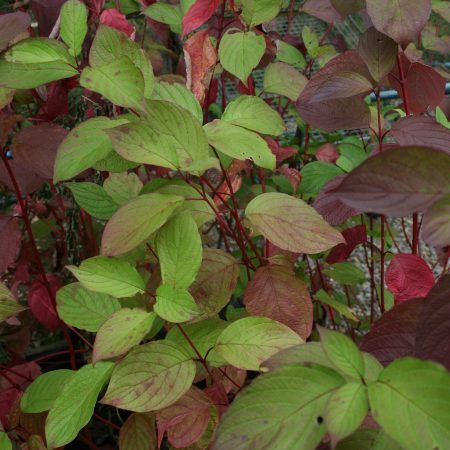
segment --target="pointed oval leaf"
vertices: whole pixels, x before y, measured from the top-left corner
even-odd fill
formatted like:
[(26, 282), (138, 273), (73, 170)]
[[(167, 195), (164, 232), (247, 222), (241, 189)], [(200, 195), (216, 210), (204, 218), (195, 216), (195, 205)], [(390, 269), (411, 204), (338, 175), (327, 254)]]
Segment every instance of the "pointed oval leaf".
[(138, 347), (132, 351), (122, 360), (115, 367), (108, 389), (101, 403), (136, 412), (145, 412), (165, 408), (180, 398), (191, 386), (195, 376), (196, 368), (195, 362), (191, 360), (190, 356), (180, 349), (176, 344), (166, 341), (155, 341)]
[(116, 204), (121, 205), (138, 196), (143, 186), (143, 184), (139, 178), (135, 173), (128, 173), (112, 173), (104, 182), (103, 187), (106, 192)]
[(277, 136), (281, 134), (286, 130), (283, 121), (280, 115), (265, 102), (261, 98), (247, 95), (243, 95), (228, 104), (221, 118), (221, 119), (234, 125), (240, 126), (259, 133)]
[(350, 435), (356, 430), (367, 415), (369, 406), (368, 401), (367, 387), (361, 383), (355, 382), (350, 382), (334, 391), (329, 398), (326, 407), (324, 417), (328, 433), (330, 434), (333, 445)]
[(123, 254), (135, 248), (146, 240), (166, 222), (176, 208), (183, 203), (183, 197), (154, 193), (149, 194), (145, 194), (131, 200), (120, 208), (107, 223), (102, 238), (102, 244), (101, 253), (104, 255), (114, 256)]
[(266, 69), (264, 76), (264, 91), (266, 92), (285, 96), (291, 100), (296, 101), (305, 87), (308, 81), (306, 77), (299, 72), (294, 67), (282, 62), (271, 63)]
[(410, 357), (396, 360), (381, 372), (379, 379), (368, 387), (369, 398), (372, 415), (388, 434), (408, 450), (416, 450), (446, 448), (450, 440), (450, 429), (448, 425), (450, 421), (450, 374), (444, 367), (433, 362), (423, 361)]
[(83, 286), (91, 290), (111, 295), (117, 298), (132, 296), (138, 292), (144, 292), (145, 288), (144, 281), (135, 268), (128, 263), (118, 259), (101, 256), (97, 256), (84, 260), (79, 267), (71, 266), (66, 266), (77, 278), (81, 282)]
[(234, 125), (226, 121), (217, 119), (203, 126), (207, 135), (209, 143), (219, 151), (227, 155), (240, 160), (251, 159), (256, 165), (271, 170), (275, 170), (276, 159), (264, 139), (255, 133), (246, 129)]
[(275, 448), (280, 449), (315, 449), (327, 431), (323, 419), (326, 404), (331, 394), (345, 382), (343, 378), (334, 371), (328, 368), (317, 366), (305, 367), (294, 364), (276, 370), (258, 378), (235, 399), (232, 405), (227, 411), (218, 429), (216, 439), (212, 447), (213, 450), (242, 450)]
[(173, 323), (180, 323), (188, 321), (200, 315), (200, 311), (196, 304), (194, 299), (188, 291), (184, 289), (176, 289), (167, 284), (162, 284), (156, 291), (156, 303), (154, 306), (154, 311), (163, 319)]
[(26, 413), (38, 413), (50, 410), (62, 391), (65, 384), (74, 376), (76, 372), (65, 369), (59, 369), (42, 374), (29, 385), (20, 400), (20, 410)]
[(403, 216), (411, 213), (425, 210), (441, 197), (450, 191), (450, 156), (444, 152), (423, 147), (400, 147), (376, 155), (368, 159), (349, 173), (333, 192), (335, 196), (353, 208), (365, 211), (390, 215)]
[(309, 292), (309, 288), (303, 281), (296, 277), (294, 271), (290, 268), (270, 264), (258, 268), (248, 285), (245, 291), (244, 301), (247, 310), (251, 315), (262, 316), (275, 320), (288, 326), (292, 329), (304, 340), (311, 334), (313, 319), (313, 307)]
[(303, 253), (317, 253), (328, 249), (344, 241), (342, 235), (328, 224), (314, 209), (301, 200), (282, 193), (266, 193), (256, 197), (248, 204), (245, 212), (248, 219), (256, 230), (278, 247), (292, 252)]
[(184, 16), (182, 20), (182, 36), (186, 36), (188, 34), (192, 31), (199, 27), (209, 19), (213, 14), (216, 9), (220, 4), (220, 0), (195, 0), (195, 1)]
[(119, 435), (119, 450), (155, 450), (157, 447), (157, 440), (155, 422), (154, 417), (145, 414), (133, 413), (128, 418), (122, 426)]
[(343, 334), (338, 332), (319, 327), (319, 334), (320, 332), (322, 346), (324, 351), (330, 360), (340, 372), (353, 378), (360, 379), (364, 376), (365, 369), (363, 356), (354, 342), (350, 338)]
[(17, 11), (17, 12), (6, 14), (2, 14), (0, 17), (0, 51), (2, 51), (18, 36), (23, 33), (25, 33), (31, 24), (31, 20), (30, 16), (26, 13), (22, 11)]
[(245, 84), (252, 71), (259, 63), (265, 51), (266, 45), (264, 37), (251, 32), (233, 32), (228, 31), (221, 39), (219, 47), (219, 58), (224, 69), (237, 77)]
[(105, 321), (110, 316), (121, 308), (120, 302), (116, 298), (106, 294), (91, 291), (85, 288), (79, 283), (71, 283), (58, 290), (56, 297), (58, 316), (66, 323), (77, 328), (92, 332), (96, 332)]
[(215, 351), (221, 356), (230, 364), (241, 369), (252, 370), (259, 370), (261, 363), (279, 351), (297, 344), (301, 344), (303, 341), (296, 333), (286, 326), (273, 320), (263, 317), (248, 317), (235, 321), (230, 325), (221, 333), (216, 342)]
[(1, 433), (0, 431), (0, 448), (2, 448), (4, 450), (13, 450), (13, 448), (11, 440), (9, 438), (7, 433), (2, 431)]
[(250, 27), (262, 24), (271, 20), (276, 17), (280, 10), (282, 5), (282, 0), (243, 0), (242, 5), (242, 16), (245, 21)]
[(69, 0), (63, 4), (60, 14), (60, 35), (64, 42), (69, 46), (69, 50), (73, 57), (77, 57), (80, 53), (87, 31), (88, 10), (85, 4), (78, 0)]
[(30, 38), (21, 41), (5, 53), (5, 59), (10, 62), (15, 63), (29, 64), (30, 63), (41, 63), (64, 62), (73, 65), (74, 61), (70, 55), (66, 46), (61, 42), (54, 39), (44, 38)]
[(133, 347), (141, 342), (141, 341), (151, 329), (157, 314), (139, 309), (122, 308), (111, 315), (100, 327), (97, 332), (94, 344), (92, 361), (94, 365), (100, 360), (113, 358), (121, 355), (127, 352)]
[(75, 373), (65, 384), (61, 393), (55, 401), (47, 417), (45, 428), (47, 447), (52, 448), (64, 446), (74, 440), (80, 430), (88, 423), (91, 418), (100, 392), (109, 379), (113, 370), (114, 364), (110, 362), (100, 362), (94, 367), (90, 364), (84, 366)]
[(156, 240), (156, 247), (160, 264), (162, 281), (176, 289), (188, 289), (194, 281), (201, 264), (202, 258), (202, 243), (196, 222), (188, 212), (177, 214), (177, 215), (167, 222), (158, 233)]

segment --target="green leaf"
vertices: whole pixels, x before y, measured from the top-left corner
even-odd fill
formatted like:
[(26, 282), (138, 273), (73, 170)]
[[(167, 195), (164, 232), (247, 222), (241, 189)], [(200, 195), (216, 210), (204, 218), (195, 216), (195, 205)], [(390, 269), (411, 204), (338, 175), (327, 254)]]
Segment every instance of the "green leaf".
[(80, 182), (76, 183), (67, 183), (66, 185), (70, 190), (74, 196), (77, 204), (89, 214), (94, 217), (100, 219), (109, 219), (118, 210), (119, 206), (107, 193), (103, 187), (97, 184), (89, 182)]
[(362, 352), (363, 357), (364, 361), (365, 370), (364, 377), (363, 377), (366, 383), (375, 381), (378, 379), (379, 375), (383, 369), (383, 367), (379, 361), (375, 357), (370, 354), (366, 352)]
[(248, 203), (245, 214), (256, 232), (260, 233), (278, 247), (291, 252), (312, 254), (327, 250), (345, 241), (341, 234), (333, 228), (311, 207), (301, 200), (285, 194), (273, 192), (259, 195)]
[(103, 256), (96, 256), (83, 261), (79, 267), (71, 266), (66, 266), (75, 276), (81, 282), (83, 286), (91, 290), (111, 295), (117, 298), (128, 297), (132, 296), (138, 292), (144, 292), (145, 288), (144, 281), (135, 268), (126, 262), (115, 258), (110, 258)]
[(30, 38), (21, 41), (5, 53), (5, 59), (12, 63), (43, 63), (62, 62), (73, 65), (76, 63), (69, 53), (67, 47), (62, 43), (54, 39), (44, 38), (38, 37), (40, 38)]
[(282, 62), (276, 62), (268, 65), (265, 71), (264, 76), (263, 88), (265, 92), (284, 96), (293, 101), (297, 100), (306, 85), (308, 81), (305, 76), (300, 73), (293, 67)]
[(69, 0), (63, 4), (60, 14), (60, 36), (69, 47), (69, 51), (72, 56), (77, 57), (81, 52), (82, 47), (87, 31), (87, 25), (88, 11), (84, 3), (78, 0)]
[(155, 341), (140, 346), (133, 350), (122, 360), (115, 367), (107, 392), (101, 402), (116, 407), (136, 412), (144, 412), (163, 409), (173, 403), (190, 389), (195, 376), (196, 368), (195, 362), (191, 360), (190, 356), (175, 344), (168, 341)]
[(221, 39), (219, 47), (219, 58), (223, 68), (241, 80), (245, 85), (252, 71), (259, 63), (265, 51), (266, 46), (264, 37), (251, 32), (246, 32), (236, 31), (231, 34), (230, 29)]
[(85, 170), (89, 168), (112, 152), (112, 146), (109, 138), (103, 130), (116, 127), (129, 121), (124, 118), (120, 118), (113, 120), (103, 117), (95, 117), (80, 124), (69, 133), (59, 147), (55, 161), (54, 180), (55, 183), (72, 178)]
[[(221, 333), (230, 323), (215, 317), (213, 317), (196, 323), (183, 325), (183, 330), (194, 344), (202, 357), (206, 357), (209, 364), (215, 367), (223, 366), (227, 364), (225, 360), (218, 355), (214, 348), (216, 344), (217, 339)], [(166, 335), (166, 339), (176, 344), (191, 356), (191, 358), (198, 358), (198, 356), (187, 341), (178, 327), (172, 327)]]
[(358, 166), (368, 158), (368, 156), (365, 151), (364, 148), (359, 145), (354, 145), (350, 143), (342, 143), (338, 145), (338, 149), (340, 156), (336, 162), (336, 165), (343, 169), (344, 171), (349, 172)]
[(196, 222), (188, 212), (178, 214), (166, 223), (158, 233), (156, 240), (156, 245), (161, 271), (162, 283), (171, 285), (174, 289), (187, 289), (194, 281), (201, 264), (202, 258), (202, 243)]
[(5, 298), (0, 298), (0, 323), (14, 316), (27, 309), (27, 307), (21, 305), (15, 301)]
[(335, 299), (335, 298), (326, 293), (322, 288), (315, 294), (317, 298), (323, 303), (331, 307), (338, 312), (349, 319), (358, 323), (359, 319), (352, 310), (351, 308)]
[(289, 365), (259, 377), (236, 398), (224, 416), (219, 426), (212, 450), (245, 449), (316, 449), (326, 432), (323, 418), (326, 404), (331, 394), (344, 383), (343, 378), (334, 371), (324, 367), (317, 366), (305, 367), (298, 365)]
[(15, 90), (13, 89), (6, 88), (0, 87), (0, 110), (2, 109), (10, 103), (12, 102), (15, 92)]
[(122, 426), (119, 433), (119, 450), (152, 450), (158, 448), (155, 424), (155, 418), (149, 415), (136, 413), (130, 415)]
[(306, 194), (317, 194), (329, 181), (338, 176), (343, 174), (343, 171), (335, 165), (324, 161), (314, 161), (307, 164), (301, 169), (300, 173), (302, 177), (299, 187), (298, 192)]
[(100, 360), (113, 358), (121, 355), (127, 352), (133, 347), (139, 344), (146, 335), (151, 329), (156, 316), (154, 312), (147, 312), (141, 309), (122, 308), (111, 315), (100, 327), (97, 332), (94, 344), (92, 361), (94, 365)]
[(124, 56), (110, 63), (100, 66), (94, 68), (86, 67), (83, 71), (80, 78), (80, 85), (90, 90), (100, 94), (116, 105), (127, 107), (131, 107), (140, 108), (144, 95), (144, 79), (141, 72), (128, 57)]
[(256, 165), (271, 170), (275, 170), (276, 160), (274, 154), (272, 153), (265, 140), (257, 134), (253, 132), (227, 122), (227, 121), (217, 119), (203, 126), (208, 138), (208, 142), (219, 151), (233, 158), (241, 160), (252, 159)]
[(92, 416), (97, 400), (98, 395), (110, 377), (114, 364), (110, 362), (100, 362), (94, 367), (90, 364), (84, 366), (75, 373), (65, 384), (62, 392), (55, 401), (46, 419), (45, 431), (46, 435), (47, 445), (50, 449), (63, 446), (74, 440), (80, 430), (88, 423)]
[(302, 29), (302, 38), (305, 46), (307, 50), (308, 54), (314, 58), (315, 57), (311, 55), (315, 55), (314, 51), (319, 47), (319, 42), (318, 38), (317, 33), (308, 26), (304, 26)]
[(144, 82), (144, 98), (150, 98), (153, 90), (155, 81), (152, 66), (150, 60), (138, 44), (132, 40), (124, 33), (105, 25), (100, 25), (96, 33), (89, 55), (89, 59), (90, 65), (94, 68), (112, 63), (118, 60), (122, 57), (128, 57), (141, 72)]
[(329, 398), (326, 407), (324, 417), (327, 430), (331, 437), (333, 447), (338, 442), (350, 435), (357, 429), (368, 413), (368, 402), (367, 387), (361, 383), (355, 382), (351, 382), (334, 391)]
[(354, 285), (362, 283), (365, 281), (365, 274), (360, 268), (349, 262), (341, 262), (331, 265), (329, 269), (324, 269), (323, 272), (324, 273), (335, 281), (342, 284), (349, 285)]
[(180, 323), (188, 321), (200, 315), (200, 311), (196, 304), (194, 299), (190, 293), (186, 290), (181, 288), (175, 288), (171, 285), (167, 284), (161, 284), (156, 291), (156, 303), (154, 306), (154, 311), (163, 319), (173, 323)]
[(322, 347), (327, 356), (334, 365), (338, 371), (353, 378), (360, 379), (364, 376), (365, 371), (364, 360), (362, 355), (355, 343), (348, 337), (341, 333), (320, 327), (318, 327), (321, 339)]
[(56, 297), (58, 316), (66, 323), (77, 328), (92, 332), (96, 332), (105, 320), (121, 308), (119, 301), (114, 297), (98, 292), (93, 292), (86, 289), (79, 283), (71, 283), (58, 290)]
[(12, 443), (9, 438), (7, 433), (6, 432), (0, 431), (0, 448), (3, 450), (13, 450)]
[[(201, 124), (203, 123), (203, 112), (200, 104), (192, 92), (187, 89), (184, 85), (177, 83), (172, 84), (165, 82), (160, 82), (155, 85), (155, 87), (151, 98), (157, 100), (162, 100), (174, 103), (188, 111), (196, 117)], [(151, 5), (155, 7), (158, 3)]]
[(252, 316), (238, 320), (229, 325), (220, 335), (217, 340), (215, 350), (221, 356), (230, 364), (241, 369), (254, 370), (259, 370), (261, 363), (277, 352), (284, 349), (303, 342), (301, 338), (293, 331), (288, 327), (276, 321), (263, 317)]
[(179, 34), (181, 33), (182, 25), (182, 14), (178, 6), (171, 5), (158, 2), (151, 5), (146, 9), (145, 8), (144, 14), (156, 21), (162, 23), (169, 25), (172, 32)]
[[(139, 166), (139, 163), (132, 162), (125, 159), (117, 153), (115, 151), (111, 151), (106, 157), (100, 160), (95, 162), (93, 166), (94, 169), (100, 171), (105, 171), (109, 172), (118, 173), (133, 169)], [(112, 150), (112, 146), (110, 143), (111, 148)]]
[(177, 207), (183, 203), (183, 197), (154, 193), (138, 196), (119, 208), (119, 209), (108, 222), (105, 228), (102, 238), (102, 247), (101, 252), (103, 255), (114, 256), (120, 255), (132, 250), (145, 241), (167, 221)]
[(276, 40), (277, 50), (276, 56), (278, 61), (288, 64), (292, 66), (298, 70), (303, 70), (306, 66), (306, 62), (304, 57), (302, 53), (295, 47), (285, 42), (280, 40)]
[(38, 413), (50, 410), (62, 391), (65, 384), (74, 376), (76, 372), (65, 369), (59, 369), (42, 374), (29, 385), (22, 396), (20, 402), (20, 410), (26, 413)]
[(285, 128), (282, 117), (262, 99), (254, 96), (242, 95), (235, 100), (229, 103), (220, 119), (234, 125), (240, 126), (259, 133), (277, 136), (284, 132)]
[(271, 20), (276, 17), (279, 12), (281, 8), (282, 0), (242, 0), (242, 16), (244, 20), (250, 27), (258, 25)]
[(103, 188), (106, 193), (116, 204), (121, 205), (138, 196), (143, 186), (143, 184), (139, 178), (135, 173), (125, 173), (113, 173), (104, 181)]
[(448, 448), (450, 436), (450, 374), (444, 367), (436, 363), (408, 357), (396, 360), (383, 370), (375, 383), (369, 384), (369, 401), (373, 417), (391, 437), (408, 450), (415, 450)]
[(79, 74), (77, 69), (62, 61), (56, 61), (45, 63), (33, 63), (29, 64), (23, 63), (12, 63), (7, 61), (3, 58), (0, 58), (0, 87), (16, 89), (31, 89), (51, 82), (57, 80), (69, 78)]

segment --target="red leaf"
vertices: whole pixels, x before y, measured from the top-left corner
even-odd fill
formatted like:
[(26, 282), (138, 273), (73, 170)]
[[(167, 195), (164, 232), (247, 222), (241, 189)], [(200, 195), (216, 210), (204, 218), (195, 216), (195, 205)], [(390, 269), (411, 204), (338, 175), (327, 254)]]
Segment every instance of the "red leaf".
[(201, 26), (204, 23), (211, 17), (221, 2), (221, 0), (197, 0), (189, 9), (182, 21), (182, 37), (186, 36), (187, 34)]
[(36, 21), (39, 25), (39, 35), (42, 36), (48, 37), (52, 31), (58, 19), (59, 14), (62, 6), (65, 0), (34, 0), (31, 2), (31, 8), (35, 17)]
[[(44, 182), (43, 178), (42, 178), (32, 171), (28, 170), (27, 168), (13, 160), (9, 160), (9, 165), (12, 171), (19, 186), (20, 190), (22, 194), (29, 194), (35, 191), (41, 187)], [(9, 174), (6, 169), (4, 164), (0, 164), (0, 184), (6, 185), (10, 190), (14, 192), (15, 188), (12, 182)]]
[[(60, 324), (60, 320), (55, 310), (53, 300), (49, 296), (46, 286), (41, 280), (37, 280), (29, 287), (28, 298), (28, 303), (32, 312), (36, 319), (50, 331), (57, 329)], [(47, 273), (47, 277), (54, 299), (57, 291), (61, 285), (59, 279), (53, 275)]]
[(62, 127), (54, 123), (48, 122), (24, 128), (19, 131), (15, 136), (13, 143), (14, 162), (34, 172), (38, 175), (46, 179), (53, 179), (54, 164), (58, 147), (69, 132)]
[[(445, 79), (431, 67), (418, 62), (412, 64), (403, 54), (401, 56), (403, 71), (406, 78), (404, 87), (408, 97), (407, 103), (410, 113), (421, 114), (434, 109), (440, 104), (445, 95)], [(397, 64), (389, 76), (389, 80), (391, 84), (397, 91), (404, 101), (402, 88), (400, 82), (398, 81), (400, 77)]]
[(293, 147), (281, 147), (278, 142), (274, 139), (270, 137), (266, 137), (265, 139), (270, 149), (275, 156), (277, 164), (293, 156), (298, 154), (298, 150)]
[(191, 387), (191, 389), (172, 405), (162, 410), (157, 413), (158, 435), (158, 442), (160, 443), (165, 432), (167, 432), (169, 442), (176, 448), (183, 448), (191, 445), (198, 441), (206, 430), (211, 415), (210, 410), (212, 404), (208, 396), (199, 389), (195, 387)]
[(330, 0), (306, 0), (299, 11), (309, 14), (329, 23), (333, 23), (342, 21), (342, 18), (338, 11), (334, 8)]
[(288, 167), (288, 164), (284, 164), (279, 168), (279, 172), (285, 176), (288, 180), (292, 187), (294, 194), (296, 193), (301, 181), (301, 175), (299, 171), (297, 169)]
[(68, 98), (68, 93), (64, 86), (68, 85), (67, 80), (63, 80), (67, 82), (63, 84), (63, 81), (57, 81), (50, 84), (47, 89), (47, 97), (46, 101), (41, 108), (39, 112), (38, 118), (45, 121), (52, 121), (57, 117), (61, 115), (65, 115), (69, 113)]
[(357, 246), (366, 242), (367, 234), (365, 225), (358, 225), (344, 230), (343, 229), (342, 234), (345, 239), (347, 243), (345, 244), (339, 244), (332, 249), (326, 260), (328, 264), (333, 264), (339, 262), (345, 261), (351, 254), (356, 247)]
[(315, 199), (313, 206), (317, 211), (331, 225), (335, 226), (341, 224), (351, 217), (360, 213), (360, 211), (350, 207), (345, 204), (332, 194), (332, 191), (337, 188), (347, 175), (343, 174), (334, 178), (324, 186)]
[(207, 30), (203, 30), (196, 33), (185, 42), (184, 49), (186, 64), (187, 86), (191, 89), (198, 101), (202, 104), (205, 98), (206, 92), (210, 82), (217, 59), (217, 54), (216, 50), (212, 44)]
[(431, 118), (424, 116), (408, 116), (394, 123), (391, 132), (398, 143), (403, 146), (415, 145), (418, 146), (425, 146), (442, 150), (450, 154), (450, 130), (444, 127)]
[(23, 119), (22, 115), (12, 114), (8, 112), (4, 112), (0, 111), (0, 147), (5, 146), (9, 134), (12, 130), (15, 125)]
[(4, 428), (9, 428), (10, 423), (9, 422), (9, 417), (10, 411), (13, 405), (17, 398), (21, 393), (21, 391), (15, 388), (8, 388), (10, 389), (0, 390), (0, 429), (2, 424)]
[(0, 274), (4, 273), (14, 262), (18, 253), (21, 242), (22, 236), (17, 218), (5, 215), (0, 215)]
[(414, 298), (426, 297), (428, 293), (435, 283), (434, 276), (431, 270), (423, 259), (416, 255), (408, 254), (397, 254), (389, 265), (386, 274), (386, 283), (388, 288), (395, 296), (395, 302), (397, 303)]
[(7, 48), (8, 44), (12, 41), (22, 33), (26, 32), (31, 23), (30, 17), (27, 13), (20, 11), (13, 13), (0, 15), (0, 52)]
[(124, 14), (114, 8), (110, 8), (103, 11), (100, 17), (100, 24), (103, 24), (122, 32), (132, 38), (135, 33), (135, 29), (127, 20)]
[(259, 268), (245, 290), (244, 300), (247, 311), (252, 315), (267, 317), (280, 322), (288, 326), (296, 332), (304, 341), (310, 334), (312, 329), (313, 319), (313, 309), (308, 287), (303, 281), (296, 277), (292, 269), (281, 265), (270, 264)]
[(0, 377), (0, 389), (7, 389), (13, 387), (18, 387), (23, 390), (36, 378), (41, 374), (41, 370), (38, 364), (34, 362), (29, 362), (20, 364), (10, 367), (11, 371), (4, 369), (8, 377)]
[(327, 162), (334, 164), (340, 156), (334, 144), (329, 143), (325, 143), (318, 148), (315, 153), (315, 156), (317, 160)]

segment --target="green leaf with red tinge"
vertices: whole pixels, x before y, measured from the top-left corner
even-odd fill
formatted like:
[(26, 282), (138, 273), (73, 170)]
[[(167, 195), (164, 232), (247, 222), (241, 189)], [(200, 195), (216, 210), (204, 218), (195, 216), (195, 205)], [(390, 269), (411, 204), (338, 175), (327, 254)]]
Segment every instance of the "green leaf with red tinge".
[(282, 193), (266, 193), (256, 197), (247, 205), (246, 216), (258, 233), (260, 233), (278, 247), (292, 252), (314, 254), (328, 249), (344, 241), (342, 235), (328, 224), (314, 209), (301, 200)]
[(305, 87), (308, 81), (306, 77), (293, 67), (283, 62), (276, 62), (271, 64), (266, 68), (264, 76), (264, 91), (268, 93), (272, 93), (285, 96), (291, 100), (296, 101)]
[(423, 228), (422, 235), (425, 242), (437, 248), (444, 248), (450, 246), (450, 194), (448, 194), (432, 205), (425, 213), (423, 221)]
[(119, 450), (153, 450), (157, 448), (157, 440), (155, 422), (155, 418), (147, 414), (132, 413), (122, 426), (119, 435)]

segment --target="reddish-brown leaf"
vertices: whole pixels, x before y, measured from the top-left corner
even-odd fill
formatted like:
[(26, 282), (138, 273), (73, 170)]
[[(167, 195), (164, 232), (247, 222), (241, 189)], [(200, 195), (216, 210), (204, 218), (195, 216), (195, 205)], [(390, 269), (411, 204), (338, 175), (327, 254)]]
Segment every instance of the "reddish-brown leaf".
[(425, 146), (442, 150), (450, 154), (450, 130), (444, 127), (431, 118), (426, 116), (408, 116), (396, 122), (391, 129), (391, 133), (398, 143), (403, 146)]
[(396, 254), (386, 270), (386, 284), (390, 291), (394, 294), (396, 303), (416, 298), (426, 297), (428, 293), (435, 283), (434, 276), (431, 270), (425, 261), (417, 255), (411, 254)]
[(186, 36), (187, 34), (196, 29), (205, 23), (213, 14), (221, 2), (221, 0), (196, 0), (194, 4), (191, 6), (186, 14), (183, 18), (182, 23), (182, 37)]
[(346, 175), (345, 173), (334, 178), (325, 185), (321, 190), (314, 201), (313, 206), (324, 218), (329, 224), (335, 226), (341, 224), (351, 217), (361, 213), (360, 211), (348, 206), (331, 193), (332, 191), (339, 186), (341, 182), (345, 179)]
[(26, 32), (31, 23), (30, 17), (26, 12), (18, 11), (13, 13), (0, 15), (0, 52), (9, 46), (7, 45), (16, 38), (22, 33)]
[(342, 18), (338, 11), (334, 8), (330, 0), (306, 0), (299, 11), (309, 14), (322, 20), (330, 23), (341, 22)]
[(8, 374), (8, 378), (4, 377), (0, 377), (0, 389), (7, 389), (13, 387), (18, 387), (23, 390), (36, 378), (41, 375), (41, 371), (40, 367), (37, 363), (33, 362), (27, 362), (25, 363), (19, 364), (11, 366), (11, 371), (6, 370), (4, 371)]
[(100, 24), (103, 24), (122, 32), (131, 37), (135, 34), (135, 28), (128, 22), (124, 14), (122, 14), (118, 9), (113, 8), (103, 10), (100, 16)]
[(332, 5), (340, 15), (344, 18), (351, 14), (353, 14), (361, 10), (365, 5), (365, 0), (331, 0)]
[(262, 316), (270, 318), (288, 326), (292, 329), (304, 340), (308, 338), (312, 330), (313, 318), (313, 309), (308, 287), (303, 281), (296, 277), (294, 271), (289, 267), (274, 264), (270, 264), (259, 268), (245, 290), (244, 300), (247, 311), (251, 314), (257, 316)]
[(154, 417), (147, 414), (132, 413), (128, 418), (121, 428), (119, 436), (119, 450), (155, 450), (157, 447), (157, 441)]
[(55, 276), (47, 273), (47, 277), (51, 291), (53, 294), (53, 300), (49, 295), (48, 291), (45, 285), (41, 280), (37, 280), (30, 286), (28, 294), (28, 304), (35, 318), (50, 331), (57, 329), (60, 324), (60, 320), (56, 312), (54, 305), (54, 300), (57, 291), (61, 286), (60, 280)]
[[(27, 169), (27, 168), (13, 160), (9, 160), (9, 165), (14, 174), (16, 180), (19, 186), (20, 190), (22, 194), (29, 194), (35, 191), (41, 187), (44, 182), (43, 178), (42, 178), (34, 172)], [(0, 163), (0, 183), (5, 185), (13, 192), (16, 190), (11, 180), (10, 176), (3, 163)]]
[(381, 32), (392, 38), (395, 41), (405, 47), (411, 42), (415, 41), (418, 35), (425, 25), (431, 13), (431, 0), (398, 0), (394, 1), (390, 0), (366, 0), (366, 4), (367, 12), (374, 26)]
[(62, 80), (51, 83), (47, 88), (47, 97), (45, 102), (40, 108), (38, 117), (42, 120), (47, 121), (51, 121), (60, 115), (64, 115), (69, 113), (68, 97), (68, 92)]
[(403, 92), (399, 79), (400, 78), (397, 65), (395, 66), (389, 77), (390, 84), (394, 87), (405, 102), (404, 91), (407, 93), (407, 102), (410, 113), (421, 114), (434, 109), (440, 104), (445, 95), (445, 79), (435, 70), (431, 67), (419, 62), (411, 63), (403, 54), (401, 58), (404, 74), (406, 78)]
[(66, 0), (33, 0), (31, 3), (31, 8), (34, 16), (39, 27), (39, 35), (42, 36), (48, 37), (52, 31), (58, 19), (61, 7)]
[(448, 194), (440, 199), (426, 211), (423, 220), (423, 227), (422, 236), (425, 242), (437, 249), (446, 249), (450, 249), (450, 194)]
[(43, 178), (48, 179), (53, 179), (54, 164), (58, 147), (69, 132), (59, 125), (49, 122), (24, 128), (16, 134), (13, 143), (13, 149), (14, 161), (18, 164), (34, 172)]
[(334, 164), (340, 156), (334, 144), (330, 143), (325, 143), (318, 148), (315, 153), (315, 156), (317, 160), (327, 162)]
[(270, 137), (264, 137), (270, 149), (275, 156), (277, 164), (293, 156), (298, 154), (298, 150), (293, 147), (281, 147), (279, 143), (274, 139)]
[(206, 430), (211, 416), (210, 408), (212, 404), (208, 396), (199, 389), (195, 387), (191, 387), (191, 389), (172, 405), (162, 410), (157, 412), (158, 438), (158, 442), (161, 443), (164, 433), (167, 432), (169, 442), (176, 448), (182, 448), (190, 446), (199, 440)]
[(366, 242), (367, 237), (367, 233), (365, 225), (356, 225), (356, 226), (343, 230), (342, 234), (346, 241), (346, 244), (339, 244), (332, 249), (329, 254), (326, 260), (328, 264), (333, 264), (339, 262), (345, 261), (350, 256), (353, 251), (357, 246)]
[(0, 111), (0, 147), (2, 147), (6, 144), (9, 134), (12, 130), (15, 125), (23, 119), (22, 115), (13, 114), (7, 113), (9, 112), (4, 112)]
[(199, 102), (203, 104), (206, 95), (206, 91), (209, 85), (217, 59), (217, 53), (215, 48), (212, 44), (207, 30), (203, 30), (196, 33), (185, 42), (184, 47), (184, 53), (186, 61), (186, 66), (187, 86), (192, 91)]
[(301, 181), (301, 175), (299, 171), (295, 168), (290, 168), (288, 164), (284, 164), (279, 167), (279, 172), (287, 178), (292, 187), (294, 195), (296, 193)]
[(17, 218), (6, 215), (0, 215), (0, 274), (2, 274), (14, 263), (20, 247), (22, 236), (19, 224)]
[(10, 423), (9, 420), (10, 411), (14, 403), (18, 397), (21, 393), (20, 389), (14, 388), (7, 388), (9, 389), (0, 390), (0, 427), (9, 428)]

